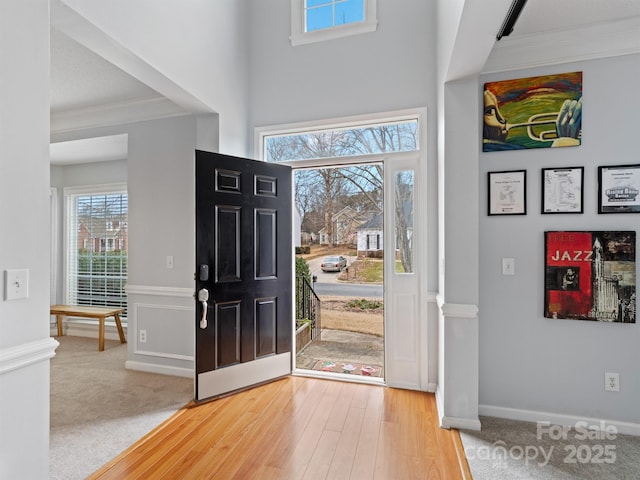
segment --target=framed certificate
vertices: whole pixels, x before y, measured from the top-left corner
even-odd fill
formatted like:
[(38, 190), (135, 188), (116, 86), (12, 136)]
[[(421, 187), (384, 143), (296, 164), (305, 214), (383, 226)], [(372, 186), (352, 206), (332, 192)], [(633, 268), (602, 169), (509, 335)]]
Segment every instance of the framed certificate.
[(574, 213), (583, 213), (583, 177), (584, 167), (571, 167), (569, 168), (543, 168), (541, 181), (542, 189), (542, 195), (541, 214), (547, 214)]
[(517, 170), (515, 171), (488, 172), (488, 215), (526, 215), (526, 170)]
[(600, 166), (598, 169), (598, 194), (599, 198), (598, 207), (598, 213), (640, 213), (640, 165), (619, 165), (617, 166)]

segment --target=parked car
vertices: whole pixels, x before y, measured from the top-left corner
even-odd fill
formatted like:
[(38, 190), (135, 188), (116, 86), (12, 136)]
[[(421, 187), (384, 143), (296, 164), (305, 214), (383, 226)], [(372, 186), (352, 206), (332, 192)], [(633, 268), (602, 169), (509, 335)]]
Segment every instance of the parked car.
[(345, 257), (341, 256), (328, 256), (323, 259), (323, 261), (320, 266), (323, 272), (339, 272), (347, 266), (347, 261)]

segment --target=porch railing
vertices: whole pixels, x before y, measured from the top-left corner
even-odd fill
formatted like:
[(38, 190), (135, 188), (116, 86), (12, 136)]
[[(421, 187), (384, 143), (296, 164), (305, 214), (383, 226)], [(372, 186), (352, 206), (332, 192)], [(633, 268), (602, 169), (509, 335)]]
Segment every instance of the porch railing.
[(312, 340), (320, 339), (321, 329), (321, 301), (305, 276), (298, 276), (296, 279), (295, 300), (296, 308), (296, 321), (308, 320), (310, 323)]

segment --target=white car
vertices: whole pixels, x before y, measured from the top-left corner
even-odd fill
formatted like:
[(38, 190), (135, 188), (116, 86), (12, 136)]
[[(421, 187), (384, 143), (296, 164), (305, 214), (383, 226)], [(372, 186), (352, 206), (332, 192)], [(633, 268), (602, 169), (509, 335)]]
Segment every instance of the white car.
[(323, 259), (323, 261), (320, 266), (323, 272), (339, 272), (347, 266), (347, 261), (345, 257), (341, 256), (328, 256)]

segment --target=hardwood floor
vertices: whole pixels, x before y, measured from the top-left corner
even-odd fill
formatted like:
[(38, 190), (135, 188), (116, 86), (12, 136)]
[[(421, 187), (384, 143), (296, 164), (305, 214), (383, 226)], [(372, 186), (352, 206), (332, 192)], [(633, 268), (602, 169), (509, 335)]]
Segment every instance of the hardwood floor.
[(187, 406), (90, 477), (95, 480), (122, 479), (261, 479), (340, 479), (471, 479), (458, 432), (439, 428), (434, 394), (359, 384), (292, 376), (204, 404)]

